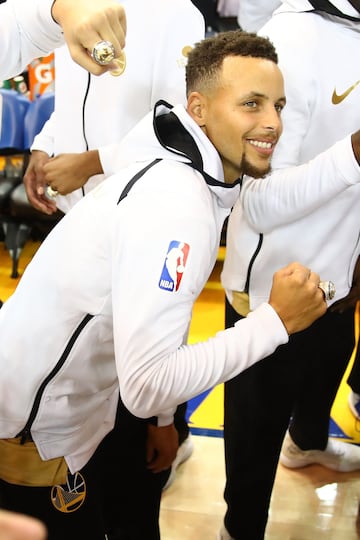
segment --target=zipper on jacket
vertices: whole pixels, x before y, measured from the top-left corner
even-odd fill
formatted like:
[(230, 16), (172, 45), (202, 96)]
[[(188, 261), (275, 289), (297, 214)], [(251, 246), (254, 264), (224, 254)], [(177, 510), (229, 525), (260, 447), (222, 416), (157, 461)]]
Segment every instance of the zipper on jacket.
[(24, 428), (15, 437), (21, 437), (20, 445), (28, 441), (32, 441), (31, 434), (31, 428), (38, 412), (42, 396), (47, 385), (55, 376), (63, 366), (80, 334), (87, 324), (94, 316), (89, 314), (87, 314), (80, 323), (72, 335), (65, 348), (60, 358), (53, 369), (43, 381), (40, 386), (36, 394), (30, 414)]
[(250, 283), (250, 276), (253, 265), (260, 250), (263, 242), (263, 233), (260, 233), (258, 243), (254, 253), (253, 254), (250, 261), (248, 268), (244, 292), (249, 293)]
[(130, 190), (137, 181), (138, 180), (144, 175), (145, 175), (147, 171), (162, 160), (161, 158), (156, 158), (158, 159), (155, 159), (149, 164), (142, 169), (136, 174), (131, 178), (123, 190), (117, 202), (118, 205), (128, 194)]

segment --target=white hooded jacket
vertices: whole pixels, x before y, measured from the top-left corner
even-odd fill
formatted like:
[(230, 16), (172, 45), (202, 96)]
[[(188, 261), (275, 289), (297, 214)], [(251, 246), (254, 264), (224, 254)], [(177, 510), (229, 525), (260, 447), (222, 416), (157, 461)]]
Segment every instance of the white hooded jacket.
[(279, 0), (239, 0), (237, 19), (240, 28), (248, 32), (257, 32), (270, 18), (272, 14), (282, 2)]
[[(359, 253), (360, 207), (359, 169), (352, 152), (349, 138), (334, 149), (301, 168), (294, 166), (307, 163), (337, 141), (360, 128), (360, 110), (358, 106), (360, 95), (360, 68), (348, 57), (360, 48), (360, 22), (308, 11), (313, 8), (308, 1), (285, 1), (259, 33), (270, 38), (278, 52), (279, 64), (284, 76), (287, 105), (282, 114), (284, 130), (274, 154), (272, 165), (275, 172), (265, 180), (244, 179), (240, 199), (237, 203), (229, 219), (226, 258), (221, 280), (231, 302), (233, 291), (247, 291), (250, 296), (250, 308), (255, 308), (263, 299), (268, 297), (274, 271), (295, 259), (308, 266), (325, 280), (330, 279), (335, 283), (337, 293), (333, 302), (347, 295), (351, 285), (354, 266)], [(356, 14), (355, 10), (343, 0), (332, 3), (352, 17)], [(332, 191), (335, 184), (344, 186), (338, 193)]]
[(73, 207), (44, 241), (26, 270), (16, 290), (0, 311), (0, 437), (5, 438), (31, 435), (43, 459), (64, 456), (72, 472), (80, 469), (87, 461), (101, 440), (113, 427), (119, 391), (127, 408), (138, 417), (158, 416), (158, 425), (170, 424), (175, 407), (218, 383), (229, 379), (268, 354), (288, 339), (285, 327), (269, 304), (264, 304), (246, 320), (204, 343), (184, 345), (194, 302), (204, 286), (216, 260), (222, 225), (239, 193), (239, 183), (225, 184), (219, 155), (209, 140), (180, 104), (171, 110), (162, 102), (157, 105), (154, 116), (149, 113), (122, 142), (130, 157), (137, 156), (136, 162), (106, 180)]

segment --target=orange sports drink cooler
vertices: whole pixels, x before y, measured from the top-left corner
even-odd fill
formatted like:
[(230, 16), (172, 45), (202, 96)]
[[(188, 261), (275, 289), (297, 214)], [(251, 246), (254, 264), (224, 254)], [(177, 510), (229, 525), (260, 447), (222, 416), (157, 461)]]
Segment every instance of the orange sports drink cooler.
[(28, 65), (30, 99), (32, 100), (41, 95), (47, 91), (54, 91), (55, 70), (54, 61), (54, 55), (53, 53), (49, 55), (35, 60)]

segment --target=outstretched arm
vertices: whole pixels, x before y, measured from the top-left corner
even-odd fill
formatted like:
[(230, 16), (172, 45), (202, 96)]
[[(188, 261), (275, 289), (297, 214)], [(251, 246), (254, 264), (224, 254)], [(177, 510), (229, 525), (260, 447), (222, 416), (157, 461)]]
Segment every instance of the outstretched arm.
[[(287, 342), (288, 335), (304, 330), (325, 313), (327, 308), (323, 293), (319, 286), (319, 276), (297, 263), (293, 263), (275, 273), (269, 304), (263, 304), (253, 311), (233, 327), (219, 333), (205, 342), (196, 343), (176, 348), (173, 352), (168, 352), (169, 348), (161, 354), (158, 345), (154, 354), (155, 346), (143, 355), (139, 363), (134, 362), (134, 355), (130, 356), (125, 351), (118, 368), (122, 397), (128, 409), (136, 416), (147, 418), (151, 416), (158, 416), (158, 425), (168, 425), (170, 419), (166, 417), (166, 411), (216, 385), (232, 378), (258, 361), (267, 357), (280, 345)], [(147, 338), (151, 337), (150, 324), (144, 325), (147, 329)], [(155, 331), (153, 339), (159, 335)]]
[(276, 170), (264, 179), (245, 178), (240, 197), (247, 219), (253, 228), (257, 231), (266, 233), (277, 227), (305, 217), (353, 185), (360, 183), (360, 130), (352, 135), (348, 136), (336, 143), (332, 147), (316, 156), (313, 160), (301, 165)]

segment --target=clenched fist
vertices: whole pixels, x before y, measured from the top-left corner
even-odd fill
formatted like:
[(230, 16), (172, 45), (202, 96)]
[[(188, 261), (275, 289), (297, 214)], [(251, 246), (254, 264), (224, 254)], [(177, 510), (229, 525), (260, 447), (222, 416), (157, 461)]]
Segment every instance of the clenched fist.
[(320, 277), (315, 273), (298, 263), (294, 262), (274, 274), (273, 283), (270, 294), (269, 303), (275, 310), (281, 319), (289, 335), (303, 330), (309, 326), (326, 312), (327, 307), (322, 290), (319, 287)]

